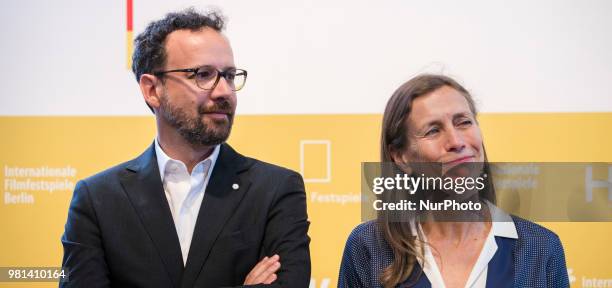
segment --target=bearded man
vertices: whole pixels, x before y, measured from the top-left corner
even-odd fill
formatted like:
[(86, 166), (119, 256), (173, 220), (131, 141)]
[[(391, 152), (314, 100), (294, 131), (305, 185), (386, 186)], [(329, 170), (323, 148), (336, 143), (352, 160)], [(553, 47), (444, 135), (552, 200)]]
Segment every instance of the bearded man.
[(180, 12), (167, 14), (163, 19), (152, 22), (135, 40), (132, 68), (145, 102), (156, 116), (157, 136), (150, 147), (138, 157), (80, 181), (75, 188), (62, 241), (64, 249), (63, 266), (68, 272), (68, 281), (59, 284), (63, 287), (209, 287), (251, 285), (268, 285), (272, 287), (308, 287), (310, 279), (310, 259), (306, 199), (302, 177), (295, 172), (240, 155), (225, 142), (230, 133), (237, 104), (237, 91), (244, 87), (248, 71), (235, 67), (232, 47), (223, 32), (224, 18), (215, 12), (204, 14), (188, 9)]

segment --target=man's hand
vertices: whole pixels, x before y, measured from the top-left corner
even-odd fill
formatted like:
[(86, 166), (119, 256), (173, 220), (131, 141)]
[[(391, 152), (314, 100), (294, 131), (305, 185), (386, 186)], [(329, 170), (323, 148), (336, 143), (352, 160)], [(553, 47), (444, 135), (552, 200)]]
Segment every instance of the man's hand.
[(264, 257), (261, 261), (256, 264), (254, 268), (250, 271), (245, 280), (244, 285), (267, 284), (273, 283), (277, 278), (277, 276), (275, 272), (279, 269), (281, 265), (279, 261), (280, 259), (279, 255), (274, 255), (271, 257)]

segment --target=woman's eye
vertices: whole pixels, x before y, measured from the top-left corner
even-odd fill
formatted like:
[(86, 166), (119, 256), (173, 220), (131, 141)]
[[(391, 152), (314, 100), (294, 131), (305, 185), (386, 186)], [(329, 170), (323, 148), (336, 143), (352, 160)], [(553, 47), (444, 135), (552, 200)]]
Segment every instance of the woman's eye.
[(463, 127), (467, 127), (471, 125), (472, 123), (472, 121), (470, 120), (463, 120), (459, 122), (459, 126)]
[(433, 129), (429, 129), (424, 135), (425, 136), (432, 136), (438, 133), (439, 131), (439, 129), (437, 128), (431, 128)]

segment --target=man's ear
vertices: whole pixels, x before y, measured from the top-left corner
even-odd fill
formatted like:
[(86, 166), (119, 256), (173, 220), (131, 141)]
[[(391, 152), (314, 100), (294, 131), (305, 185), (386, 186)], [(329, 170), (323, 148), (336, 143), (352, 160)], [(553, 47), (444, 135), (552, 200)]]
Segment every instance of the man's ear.
[(149, 74), (142, 74), (139, 80), (139, 84), (142, 95), (145, 101), (151, 109), (157, 110), (160, 106), (161, 88), (161, 83), (160, 79), (153, 75)]

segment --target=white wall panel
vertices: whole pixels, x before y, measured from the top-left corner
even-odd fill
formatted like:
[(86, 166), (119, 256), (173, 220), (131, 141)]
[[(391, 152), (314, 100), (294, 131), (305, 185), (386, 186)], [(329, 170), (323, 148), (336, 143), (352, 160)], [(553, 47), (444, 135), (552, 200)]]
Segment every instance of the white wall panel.
[[(150, 1), (134, 0), (134, 33), (139, 33), (149, 21), (160, 18), (164, 13), (193, 5), (198, 8), (214, 5), (222, 9), (229, 19), (227, 32), (233, 44), (238, 65), (250, 71), (247, 86), (239, 94), (238, 113), (248, 114), (381, 113), (386, 100), (397, 86), (418, 72), (441, 72), (457, 78), (473, 92), (482, 112), (569, 112), (612, 111), (612, 95), (609, 85), (612, 79), (612, 0), (517, 1), (361, 1), (347, 0), (281, 1)], [(0, 80), (2, 91), (0, 98), (0, 115), (149, 115), (132, 74), (125, 67), (125, 1), (40, 1), (7, 1), (0, 11), (0, 32), (2, 36)]]

